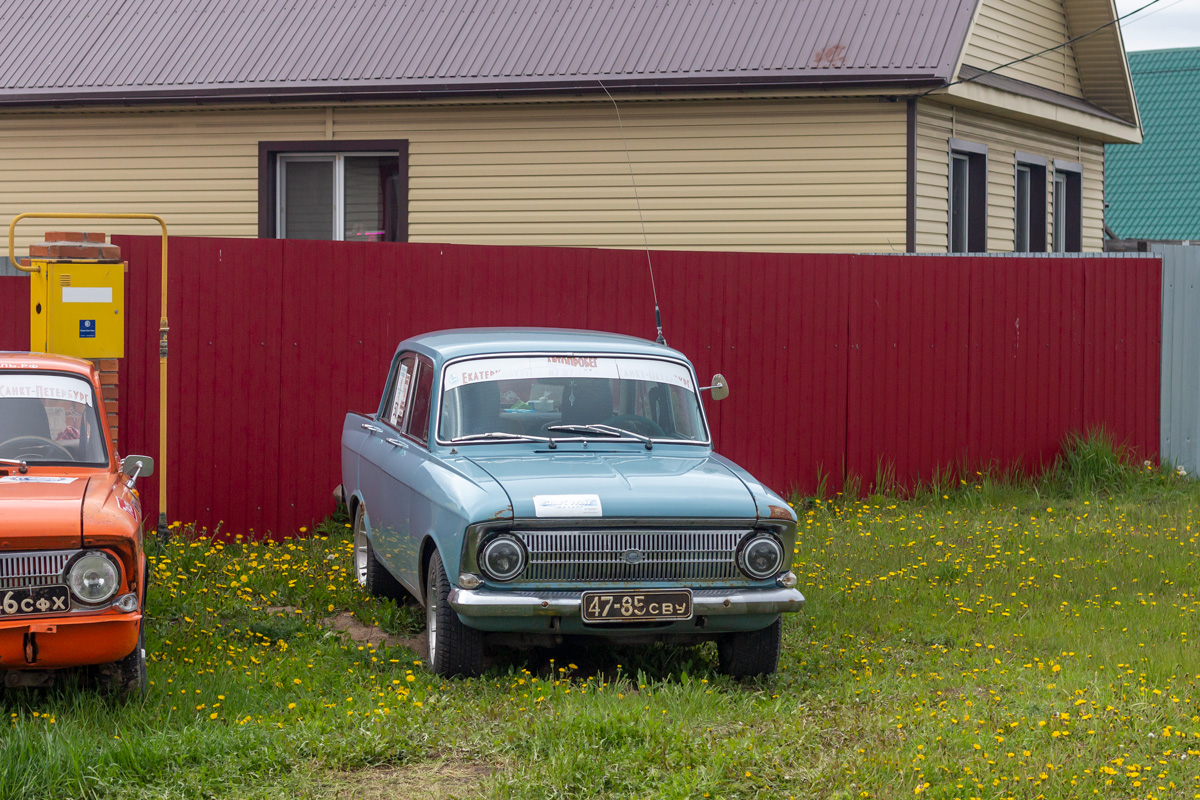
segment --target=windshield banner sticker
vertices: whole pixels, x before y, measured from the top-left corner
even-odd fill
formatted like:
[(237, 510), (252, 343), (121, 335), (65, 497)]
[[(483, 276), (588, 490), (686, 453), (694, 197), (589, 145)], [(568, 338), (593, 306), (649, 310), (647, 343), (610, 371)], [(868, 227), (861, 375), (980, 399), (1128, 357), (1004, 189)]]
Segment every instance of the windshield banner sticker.
[(687, 367), (676, 362), (647, 359), (577, 356), (548, 356), (480, 359), (458, 362), (447, 366), (444, 371), (443, 391), (447, 392), (464, 385), (483, 382), (528, 379), (537, 380), (559, 378), (597, 378), (639, 380), (676, 385), (694, 392), (695, 388)]
[(5, 476), (0, 478), (0, 483), (28, 483), (51, 484), (69, 484), (74, 482), (77, 478), (42, 476)]
[(670, 384), (682, 387), (694, 393), (695, 389), (689, 370), (682, 364), (671, 362), (652, 360), (621, 360), (616, 363), (620, 378), (627, 380), (636, 380)]
[(535, 495), (533, 498), (536, 517), (598, 517), (603, 516), (601, 503), (597, 494), (570, 494), (568, 495)]
[(80, 379), (47, 375), (21, 375), (5, 374), (0, 379), (0, 399), (15, 398), (29, 398), (45, 400), (60, 400), (93, 406), (93, 395), (90, 384)]

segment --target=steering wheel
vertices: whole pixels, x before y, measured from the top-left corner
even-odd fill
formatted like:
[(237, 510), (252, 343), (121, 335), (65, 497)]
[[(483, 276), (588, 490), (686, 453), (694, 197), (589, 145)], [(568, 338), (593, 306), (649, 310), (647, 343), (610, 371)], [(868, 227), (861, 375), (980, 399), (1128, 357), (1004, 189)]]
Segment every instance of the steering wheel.
[(604, 420), (602, 424), (622, 429), (646, 436), (663, 438), (667, 435), (664, 430), (652, 420), (644, 416), (635, 414), (622, 414)]
[[(75, 461), (74, 457), (71, 452), (61, 445), (47, 438), (34, 435), (24, 435), (11, 438), (0, 443), (0, 454), (4, 453), (11, 446), (15, 453), (8, 457), (26, 458), (31, 456), (36, 457), (41, 457), (45, 455), (45, 448), (50, 447), (62, 454), (68, 460)], [(27, 451), (27, 447), (34, 447), (34, 452)]]

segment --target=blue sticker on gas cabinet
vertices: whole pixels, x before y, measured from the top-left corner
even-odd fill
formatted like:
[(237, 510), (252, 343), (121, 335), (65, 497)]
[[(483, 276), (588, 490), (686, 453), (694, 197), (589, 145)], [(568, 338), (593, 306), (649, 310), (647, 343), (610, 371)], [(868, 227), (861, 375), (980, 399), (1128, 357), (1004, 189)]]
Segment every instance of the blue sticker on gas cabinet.
[(95, 319), (81, 319), (79, 322), (79, 338), (95, 338)]

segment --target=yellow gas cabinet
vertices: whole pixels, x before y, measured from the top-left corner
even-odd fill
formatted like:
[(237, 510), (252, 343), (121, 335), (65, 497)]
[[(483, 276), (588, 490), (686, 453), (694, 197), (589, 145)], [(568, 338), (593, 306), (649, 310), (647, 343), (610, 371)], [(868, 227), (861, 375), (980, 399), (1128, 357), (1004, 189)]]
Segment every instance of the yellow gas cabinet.
[(70, 355), (82, 358), (120, 358), (124, 356), (124, 296), (125, 266), (124, 262), (60, 261), (32, 259), (31, 266), (30, 346), (32, 350)]

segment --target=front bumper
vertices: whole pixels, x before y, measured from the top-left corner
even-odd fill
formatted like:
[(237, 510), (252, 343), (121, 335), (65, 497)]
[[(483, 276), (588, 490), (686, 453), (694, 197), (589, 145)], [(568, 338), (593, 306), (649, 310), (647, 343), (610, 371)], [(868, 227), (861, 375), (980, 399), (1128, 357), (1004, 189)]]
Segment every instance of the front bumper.
[[(581, 591), (554, 591), (524, 590), (498, 591), (490, 589), (468, 590), (453, 586), (449, 595), (449, 604), (460, 616), (472, 618), (493, 617), (541, 617), (580, 618)], [(735, 589), (693, 589), (693, 617), (745, 615), (773, 615), (778, 613), (799, 611), (805, 602), (803, 595), (794, 588), (767, 587)]]
[(105, 613), (92, 616), (77, 615), (33, 618), (9, 618), (0, 623), (0, 670), (51, 669), (109, 663), (127, 656), (136, 646), (142, 615), (141, 611), (127, 613)]

